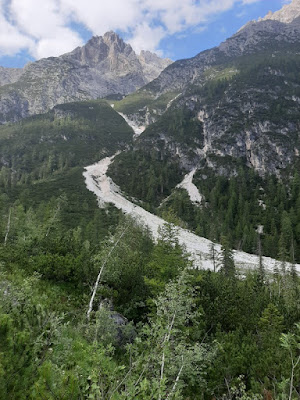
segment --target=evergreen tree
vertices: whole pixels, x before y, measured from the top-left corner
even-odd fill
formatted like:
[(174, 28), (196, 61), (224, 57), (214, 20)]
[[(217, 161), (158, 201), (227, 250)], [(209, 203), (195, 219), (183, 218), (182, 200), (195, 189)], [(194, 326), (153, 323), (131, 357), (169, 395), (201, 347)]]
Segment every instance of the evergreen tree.
[(221, 242), (221, 271), (228, 277), (234, 277), (236, 272), (235, 267), (232, 249), (230, 247), (229, 242), (227, 237), (223, 236), (222, 235)]

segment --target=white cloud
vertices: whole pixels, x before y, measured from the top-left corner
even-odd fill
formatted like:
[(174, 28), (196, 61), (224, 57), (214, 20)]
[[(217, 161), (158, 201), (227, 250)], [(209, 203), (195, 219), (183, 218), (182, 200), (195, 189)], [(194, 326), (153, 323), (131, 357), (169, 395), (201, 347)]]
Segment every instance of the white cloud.
[(82, 43), (82, 39), (76, 30), (71, 28), (71, 22), (81, 24), (95, 35), (101, 35), (110, 30), (117, 30), (123, 32), (137, 51), (142, 49), (157, 50), (162, 39), (170, 35), (182, 34), (188, 29), (204, 29), (213, 16), (233, 8), (236, 5), (245, 5), (262, 0), (184, 0), (180, 2), (172, 0), (0, 0), (0, 54), (15, 54), (24, 49), (37, 58), (58, 55), (71, 50)]
[(67, 25), (69, 21), (68, 17), (61, 12), (58, 0), (42, 0), (42, 2), (37, 2), (37, 0), (11, 0), (9, 3), (10, 14), (17, 27), (23, 32), (24, 37), (28, 37), (35, 43), (31, 49), (31, 53), (34, 57), (39, 58), (50, 56), (57, 56), (70, 50), (83, 43), (81, 38), (78, 33), (70, 29)]
[(145, 43), (147, 43), (147, 50), (154, 51), (157, 53), (162, 53), (158, 50), (160, 42), (165, 35), (166, 34), (165, 30), (161, 27), (157, 27), (151, 28), (148, 24), (144, 22), (136, 27), (136, 29), (134, 30), (132, 39), (128, 40), (132, 47), (138, 52), (145, 49)]
[(5, 18), (0, 14), (0, 55), (14, 55), (24, 48), (33, 48), (34, 42), (27, 37), (21, 34), (15, 27), (5, 20)]
[(13, 55), (17, 53), (24, 48), (32, 48), (34, 44), (32, 40), (24, 35), (19, 31), (17, 27), (16, 27), (5, 18), (4, 13), (5, 15), (4, 5), (3, 1), (0, 1), (0, 55)]
[(141, 0), (60, 0), (60, 4), (63, 15), (70, 16), (78, 22), (82, 23), (95, 34), (102, 34), (109, 30), (114, 30), (118, 29), (122, 31), (126, 31), (135, 25), (136, 21), (140, 21), (143, 17), (141, 4)]
[[(55, 31), (37, 41), (33, 51), (32, 50), (32, 55), (38, 59), (40, 58), (52, 56), (58, 56), (72, 50), (78, 46), (83, 44), (83, 40), (74, 32), (69, 29), (65, 28), (57, 28)], [(58, 38), (63, 38), (60, 40), (56, 39)]]

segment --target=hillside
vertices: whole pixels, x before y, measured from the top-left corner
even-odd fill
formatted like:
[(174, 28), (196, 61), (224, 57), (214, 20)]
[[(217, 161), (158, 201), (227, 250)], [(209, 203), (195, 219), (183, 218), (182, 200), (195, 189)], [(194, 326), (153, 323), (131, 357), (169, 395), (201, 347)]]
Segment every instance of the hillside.
[(190, 59), (170, 63), (148, 52), (138, 55), (113, 32), (91, 39), (86, 45), (60, 57), (40, 60), (21, 70), (0, 69), (0, 152), (0, 400), (298, 400), (300, 395), (300, 165), (299, 161), (300, 45), (300, 0), (294, 0), (278, 12), (258, 21), (251, 21), (227, 41)]
[[(143, 202), (146, 208), (161, 215), (171, 209), (181, 221), (200, 235), (213, 240), (221, 240), (222, 235), (227, 235), (233, 248), (256, 253), (258, 249), (258, 226), (263, 225), (262, 248), (265, 255), (277, 257), (283, 252), (299, 260), (300, 252), (298, 202), (299, 150), (299, 84), (298, 73), (300, 60), (298, 55), (300, 46), (299, 21), (296, 14), (289, 24), (275, 20), (252, 21), (231, 38), (217, 48), (203, 52), (191, 59), (176, 62), (163, 71), (159, 78), (133, 94), (114, 104), (116, 110), (125, 114), (127, 119), (145, 131), (135, 140), (131, 150), (116, 157), (108, 172), (124, 192)], [(184, 191), (175, 189), (185, 174), (197, 169), (193, 180), (203, 197), (202, 206), (193, 205)], [(280, 238), (287, 223), (289, 227), (288, 242), (280, 249)]]
[[(2, 223), (0, 233), (2, 244), (6, 235), (7, 223), (10, 214), (10, 231), (6, 241), (22, 241), (29, 243), (43, 231), (54, 228), (60, 230), (62, 234), (70, 229), (82, 227), (84, 236), (95, 243), (99, 240), (98, 234), (94, 235), (93, 227), (88, 228), (88, 224), (98, 224), (96, 231), (101, 235), (107, 234), (109, 216), (106, 218), (105, 212), (97, 209), (97, 204), (93, 197), (86, 191), (82, 177), (83, 167), (126, 146), (132, 139), (132, 131), (120, 116), (115, 112), (103, 101), (91, 101), (57, 106), (47, 114), (32, 117), (15, 124), (0, 127), (0, 155), (1, 219)], [(17, 222), (21, 219), (23, 223)]]

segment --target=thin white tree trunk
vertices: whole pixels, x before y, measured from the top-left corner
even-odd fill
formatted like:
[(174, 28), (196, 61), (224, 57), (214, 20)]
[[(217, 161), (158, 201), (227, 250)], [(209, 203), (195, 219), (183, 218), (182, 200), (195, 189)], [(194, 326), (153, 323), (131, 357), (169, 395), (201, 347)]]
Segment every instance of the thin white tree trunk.
[[(160, 385), (161, 387), (161, 383), (163, 379), (164, 371), (165, 357), (165, 353), (163, 350), (162, 360), (161, 367), (160, 381)], [(161, 393), (159, 396), (159, 399), (161, 399)]]
[(87, 318), (89, 321), (91, 311), (92, 311), (94, 299), (98, 288), (101, 276), (105, 267), (107, 263), (109, 258), (121, 239), (123, 237), (129, 226), (128, 224), (123, 231), (120, 236), (117, 240), (114, 245), (109, 252), (102, 265), (98, 275), (97, 278), (89, 304), (88, 310), (87, 313)]
[(293, 356), (291, 353), (292, 367), (291, 376), (290, 387), (289, 396), (289, 400), (292, 400), (293, 388), (294, 372), (297, 366), (300, 361), (300, 355), (298, 358), (295, 364), (293, 361)]
[(58, 214), (58, 213), (60, 210), (60, 204), (58, 204), (57, 208), (56, 208), (53, 216), (49, 226), (48, 228), (45, 236), (48, 237), (49, 234), (52, 227), (56, 220), (56, 218)]
[(290, 387), (289, 396), (289, 400), (292, 400), (293, 385), (294, 373), (294, 364), (292, 367), (291, 376)]
[(4, 246), (6, 246), (8, 238), (9, 232), (10, 232), (11, 218), (11, 210), (12, 210), (10, 206), (8, 220), (7, 225), (6, 232), (4, 240)]
[(175, 381), (171, 391), (168, 395), (166, 399), (170, 399), (169, 398), (175, 391), (178, 383), (184, 366), (184, 361), (182, 356), (182, 364)]
[[(164, 347), (165, 343), (168, 343), (170, 339), (171, 332), (174, 324), (176, 315), (176, 311), (175, 311), (172, 318), (171, 324), (169, 325), (168, 330), (165, 336), (164, 340), (162, 344), (162, 347)], [(165, 351), (163, 350), (162, 360), (161, 367), (160, 382), (160, 386), (163, 379), (164, 374), (165, 356)], [(159, 400), (161, 400), (161, 392), (159, 395)]]

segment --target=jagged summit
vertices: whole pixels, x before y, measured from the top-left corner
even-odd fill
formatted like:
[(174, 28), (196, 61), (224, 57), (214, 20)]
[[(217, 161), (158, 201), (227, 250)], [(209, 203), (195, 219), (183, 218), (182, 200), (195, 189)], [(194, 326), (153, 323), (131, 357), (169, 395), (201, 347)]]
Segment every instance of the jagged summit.
[[(78, 61), (83, 64), (85, 64), (98, 70), (104, 68), (110, 71), (114, 70), (115, 73), (122, 71), (125, 74), (128, 70), (128, 63), (125, 61), (129, 61), (135, 68), (140, 69), (140, 65), (137, 65), (138, 61), (138, 58), (130, 45), (126, 43), (115, 32), (111, 31), (101, 36), (93, 36), (83, 47), (78, 47), (71, 52), (61, 56), (64, 59)], [(109, 64), (104, 66), (103, 63), (106, 59)]]
[[(126, 43), (118, 34), (113, 31), (109, 31), (102, 36), (93, 36), (83, 47), (78, 47), (73, 51), (62, 56), (63, 57), (69, 59), (76, 59), (86, 64), (96, 66), (108, 57), (110, 60), (110, 70), (113, 69), (119, 68), (123, 69), (124, 65), (126, 69), (127, 62), (124, 64), (124, 60), (121, 59), (124, 55), (131, 63), (138, 63), (141, 65), (136, 65), (136, 68), (146, 70), (147, 77), (146, 80), (147, 82), (156, 78), (162, 70), (172, 63), (172, 60), (160, 58), (157, 54), (147, 51), (142, 50), (139, 56), (137, 55), (130, 44)], [(122, 61), (120, 66), (117, 60)]]
[(163, 59), (152, 53), (147, 51), (137, 55), (130, 44), (126, 43), (116, 32), (110, 31), (101, 36), (93, 36), (84, 46), (75, 48), (74, 50), (59, 57), (49, 57), (29, 64), (21, 70), (11, 72), (7, 69), (0, 69), (0, 86), (9, 83), (1, 88), (0, 101), (0, 124), (9, 121), (16, 121), (24, 117), (45, 112), (56, 105), (72, 101), (102, 98), (109, 95), (116, 94), (126, 95), (133, 92), (157, 77), (172, 61), (168, 59)]
[(284, 5), (281, 9), (275, 12), (269, 11), (269, 13), (263, 18), (259, 19), (259, 21), (272, 20), (278, 21), (284, 23), (290, 23), (294, 20), (300, 16), (300, 0), (291, 0), (293, 1), (289, 4)]
[(289, 24), (293, 23), (296, 19), (300, 17), (300, 0), (292, 0), (292, 2), (288, 4), (286, 4), (279, 10), (274, 12), (270, 11), (268, 13), (265, 17), (250, 21), (241, 27), (238, 32), (242, 31), (245, 28), (255, 24), (260, 23), (267, 21), (275, 21), (280, 23)]

